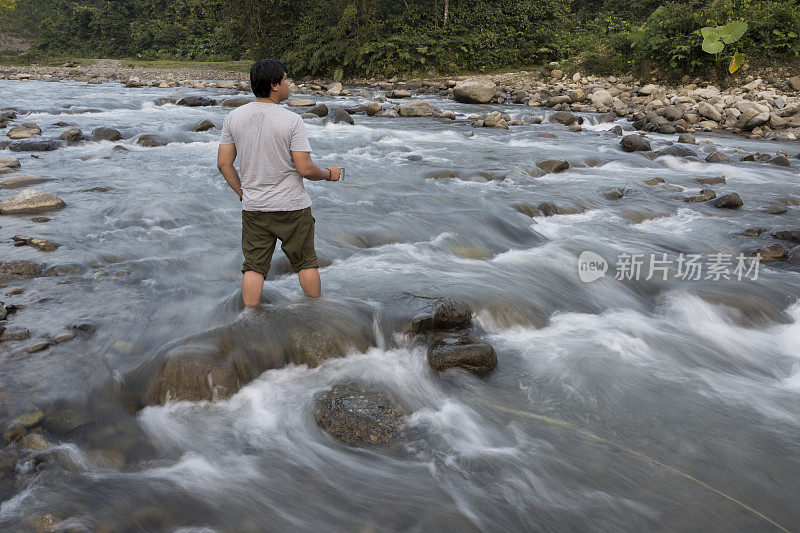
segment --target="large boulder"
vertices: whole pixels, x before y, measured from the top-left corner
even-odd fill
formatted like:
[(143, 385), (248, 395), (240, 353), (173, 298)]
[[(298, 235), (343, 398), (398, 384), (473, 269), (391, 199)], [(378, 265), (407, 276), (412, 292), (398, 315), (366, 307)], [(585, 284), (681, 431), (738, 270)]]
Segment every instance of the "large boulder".
[(34, 189), (25, 189), (10, 199), (0, 204), (0, 214), (4, 215), (21, 214), (34, 214), (57, 210), (63, 208), (66, 204), (57, 196)]
[(122, 139), (122, 134), (117, 130), (113, 128), (107, 127), (97, 127), (92, 132), (92, 141), (110, 141), (114, 142)]
[(439, 114), (437, 110), (427, 101), (418, 100), (416, 101), (408, 102), (400, 105), (398, 112), (399, 111), (400, 116), (409, 117), (415, 117), (438, 116)]
[(136, 143), (141, 146), (148, 147), (159, 147), (168, 145), (168, 140), (161, 136), (156, 134), (143, 134), (136, 139)]
[(575, 123), (577, 119), (572, 113), (566, 112), (557, 112), (549, 117), (549, 121), (569, 126)]
[(48, 139), (24, 139), (11, 142), (8, 146), (9, 150), (18, 152), (23, 151), (53, 151), (59, 148), (63, 144), (56, 140)]
[(298, 305), (261, 307), (229, 324), (195, 336), (177, 341), (161, 350), (151, 361), (127, 375), (125, 381), (131, 407), (135, 409), (154, 404), (162, 404), (169, 400), (211, 400), (228, 397), (267, 370), (282, 367), (290, 363), (303, 364), (314, 367), (331, 358), (344, 356), (351, 351), (362, 352), (376, 344), (372, 308), (360, 302), (340, 302), (334, 307), (318, 301)]
[(327, 91), (326, 91), (328, 95), (334, 96), (338, 96), (342, 94), (343, 88), (342, 84), (339, 82), (334, 82), (328, 86)]
[(353, 118), (351, 116), (346, 110), (339, 108), (335, 108), (330, 110), (326, 120), (327, 122), (331, 122), (335, 124), (342, 122), (350, 124), (354, 124)]
[(472, 335), (465, 334), (457, 336), (447, 335), (437, 337), (428, 348), (428, 360), (431, 367), (438, 371), (442, 371), (452, 368), (460, 368), (476, 374), (483, 374), (497, 367), (497, 356), (492, 346)]
[(645, 138), (638, 134), (631, 134), (623, 137), (620, 143), (622, 150), (626, 152), (647, 151), (651, 150), (650, 142)]
[(323, 103), (319, 103), (308, 109), (305, 112), (314, 114), (320, 117), (324, 117), (328, 115), (329, 111), (327, 105)]
[(464, 103), (487, 103), (491, 101), (497, 91), (497, 87), (493, 81), (486, 79), (479, 78), (477, 79), (470, 79), (459, 82), (453, 89), (453, 96), (456, 101)]
[(183, 106), (194, 107), (198, 107), (211, 106), (216, 105), (216, 101), (212, 99), (206, 97), (198, 96), (188, 96), (184, 97), (177, 101), (177, 105)]
[(315, 401), (315, 421), (326, 433), (348, 446), (357, 447), (388, 444), (400, 437), (405, 416), (404, 408), (397, 402), (373, 387), (357, 383), (340, 383), (317, 397)]

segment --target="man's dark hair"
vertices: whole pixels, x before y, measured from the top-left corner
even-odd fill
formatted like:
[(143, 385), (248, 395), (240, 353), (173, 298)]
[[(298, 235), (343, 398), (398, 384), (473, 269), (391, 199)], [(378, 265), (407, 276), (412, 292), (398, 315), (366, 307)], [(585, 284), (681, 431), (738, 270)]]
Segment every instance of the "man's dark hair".
[(250, 68), (250, 81), (252, 91), (256, 97), (263, 98), (268, 98), (271, 93), (273, 84), (279, 84), (287, 70), (283, 62), (275, 59), (267, 58), (258, 61)]

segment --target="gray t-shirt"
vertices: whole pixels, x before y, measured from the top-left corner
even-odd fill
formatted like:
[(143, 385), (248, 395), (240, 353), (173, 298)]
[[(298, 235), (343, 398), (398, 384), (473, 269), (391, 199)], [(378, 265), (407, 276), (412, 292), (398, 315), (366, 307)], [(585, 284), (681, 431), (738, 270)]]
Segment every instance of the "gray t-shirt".
[(277, 104), (258, 102), (251, 102), (230, 112), (224, 120), (219, 144), (235, 144), (239, 163), (241, 184), (243, 192), (242, 209), (249, 211), (287, 211), (303, 209), (311, 206), (311, 200), (304, 187), (302, 176), (296, 171), (290, 151), (312, 152), (311, 147), (306, 135), (303, 120), (299, 115)]

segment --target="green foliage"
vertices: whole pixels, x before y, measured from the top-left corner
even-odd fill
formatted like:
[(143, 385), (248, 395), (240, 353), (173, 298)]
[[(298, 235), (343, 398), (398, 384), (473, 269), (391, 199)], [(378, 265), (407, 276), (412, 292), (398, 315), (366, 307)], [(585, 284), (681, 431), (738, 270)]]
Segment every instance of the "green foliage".
[(322, 75), (338, 79), (352, 75), (481, 72), (543, 64), (553, 60), (573, 59), (585, 69), (605, 73), (637, 70), (646, 75), (654, 69), (675, 73), (724, 73), (725, 62), (737, 57), (780, 59), (800, 56), (800, 0), (514, 0), (450, 0), (448, 22), (443, 24), (444, 0), (158, 0), (0, 0), (0, 7), (17, 3), (2, 27), (36, 36), (35, 54), (207, 61), (220, 61), (277, 56), (287, 64), (293, 76)]
[[(741, 54), (736, 61), (741, 66), (744, 54), (750, 57), (768, 57), (773, 61), (782, 57), (787, 59), (796, 54), (800, 43), (797, 35), (800, 31), (800, 4), (795, 0), (715, 0), (698, 8), (683, 2), (668, 2), (656, 9), (643, 24), (631, 32), (630, 41), (634, 62), (640, 65), (651, 64), (661, 68), (668, 66), (676, 73), (724, 73), (726, 64), (730, 62), (733, 67), (735, 53)], [(725, 45), (736, 43), (737, 50), (728, 50)]]
[(747, 23), (740, 21), (734, 21), (722, 26), (713, 27), (709, 26), (703, 27), (700, 30), (703, 41), (701, 47), (705, 52), (712, 54), (720, 54), (724, 49), (724, 45), (733, 43), (739, 40), (744, 34), (748, 27)]

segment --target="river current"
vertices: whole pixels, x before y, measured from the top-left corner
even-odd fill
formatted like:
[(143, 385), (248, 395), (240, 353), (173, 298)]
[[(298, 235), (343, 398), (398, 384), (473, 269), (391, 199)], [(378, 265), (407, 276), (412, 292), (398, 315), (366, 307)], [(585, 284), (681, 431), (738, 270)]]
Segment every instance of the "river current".
[[(72, 324), (91, 323), (96, 331), (38, 353), (17, 355), (23, 340), (0, 343), (0, 388), (3, 418), (44, 404), (80, 405), (103, 415), (56, 441), (44, 460), (20, 462), (15, 484), (0, 491), (0, 530), (16, 530), (47, 513), (76, 530), (109, 531), (712, 531), (800, 530), (800, 270), (785, 263), (761, 263), (757, 272), (735, 272), (737, 255), (775, 242), (766, 231), (760, 238), (739, 235), (747, 228), (793, 229), (800, 219), (800, 159), (789, 168), (738, 160), (743, 153), (787, 151), (794, 158), (800, 145), (698, 134), (732, 158), (730, 163), (622, 152), (611, 123), (587, 114), (581, 133), (553, 123), (531, 124), (528, 117), (549, 115), (548, 110), (516, 106), (480, 106), (420, 95), (458, 120), (354, 116), (355, 125), (305, 121), (316, 165), (347, 167), (345, 183), (305, 182), (313, 203), (324, 296), (309, 304), (278, 249), (264, 290), (263, 303), (273, 309), (321, 306), (335, 310), (368, 305), (378, 317), (397, 295), (447, 296), (468, 303), (499, 359), (498, 367), (484, 378), (453, 370), (438, 375), (427, 363), (425, 348), (397, 331), (379, 331), (377, 346), (309, 368), (299, 364), (269, 370), (228, 399), (214, 402), (173, 402), (132, 413), (97, 392), (115, 387), (168, 344), (240, 319), (240, 204), (215, 167), (219, 128), (228, 109), (154, 104), (156, 98), (190, 93), (223, 99), (231, 90), (125, 88), (118, 84), (0, 81), (0, 104), (31, 112), (15, 121), (38, 123), (45, 137), (58, 137), (60, 120), (89, 132), (100, 125), (117, 128), (126, 139), (118, 142), (84, 142), (51, 152), (19, 153), (23, 173), (50, 178), (35, 188), (60, 196), (68, 205), (42, 224), (26, 216), (0, 216), (0, 258), (77, 266), (79, 275), (37, 278), (2, 289), (3, 301), (21, 306), (12, 321), (38, 335), (55, 333)], [(343, 447), (314, 423), (314, 395), (351, 378), (368, 381), (398, 397), (411, 408), (409, 436), (390, 449)], [(736, 211), (681, 200), (705, 187), (695, 180), (720, 176), (727, 182), (711, 186), (719, 196), (735, 190), (745, 203)], [(466, 116), (498, 110), (527, 123), (505, 130), (472, 127)], [(577, 259), (588, 250), (608, 262), (605, 277), (582, 282)], [(530, 218), (514, 206), (547, 201), (579, 213)], [(53, 253), (10, 245), (12, 235), (48, 238), (62, 245)], [(679, 275), (679, 258), (696, 253), (705, 269), (698, 280)], [(566, 172), (544, 175), (535, 168), (540, 159), (566, 159), (572, 164)], [(140, 147), (133, 139), (143, 133), (158, 133), (171, 141), (166, 147)], [(345, 108), (369, 101), (361, 97), (312, 97)], [(710, 275), (715, 253), (732, 259), (725, 276)], [(787, 213), (762, 214), (760, 206), (788, 200)], [(668, 260), (669, 270), (648, 277), (651, 258)], [(640, 272), (625, 271), (625, 254), (643, 259)], [(196, 134), (191, 127), (209, 118), (218, 128)], [(675, 137), (650, 134), (656, 150)], [(624, 196), (613, 201), (602, 194), (611, 188), (623, 188)], [(667, 185), (646, 186), (642, 180), (661, 176)], [(712, 144), (690, 146), (704, 157)], [(0, 202), (19, 191), (0, 190)], [(4, 295), (18, 285), (23, 294)]]

